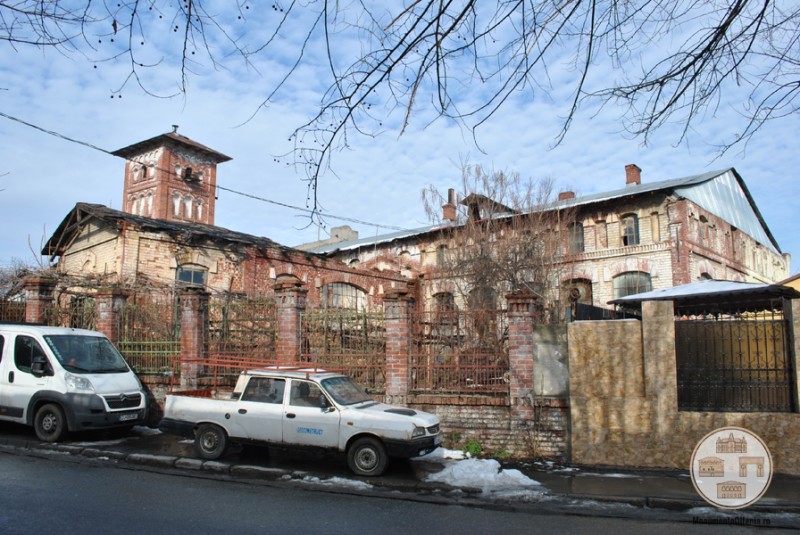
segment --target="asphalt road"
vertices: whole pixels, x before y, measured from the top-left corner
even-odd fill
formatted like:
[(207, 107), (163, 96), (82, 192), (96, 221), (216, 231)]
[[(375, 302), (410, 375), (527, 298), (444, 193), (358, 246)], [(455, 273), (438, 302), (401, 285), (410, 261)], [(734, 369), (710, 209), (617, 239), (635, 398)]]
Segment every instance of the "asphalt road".
[(754, 527), (699, 525), (673, 522), (560, 515), (465, 506), (457, 504), (429, 503), (350, 494), (346, 489), (323, 489), (297, 481), (262, 483), (217, 480), (176, 474), (168, 474), (76, 461), (72, 458), (41, 458), (0, 452), (0, 532), (7, 534), (161, 534), (235, 533), (326, 534), (471, 534), (592, 533), (689, 533), (765, 533)]

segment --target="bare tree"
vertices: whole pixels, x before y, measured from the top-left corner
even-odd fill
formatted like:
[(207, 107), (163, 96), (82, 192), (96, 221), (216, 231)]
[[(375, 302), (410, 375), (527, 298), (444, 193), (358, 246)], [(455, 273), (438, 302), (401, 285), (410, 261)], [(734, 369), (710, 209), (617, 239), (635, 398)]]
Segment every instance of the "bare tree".
[[(474, 131), (517, 96), (533, 100), (537, 95), (564, 91), (563, 73), (567, 71), (568, 107), (556, 143), (564, 137), (582, 105), (615, 101), (628, 107), (624, 117), (628, 131), (645, 139), (669, 120), (681, 123), (685, 137), (695, 123), (714, 115), (723, 93), (737, 86), (750, 94), (741, 105), (742, 127), (733, 139), (714, 140), (724, 149), (749, 139), (768, 121), (795, 114), (800, 83), (800, 5), (790, 0), (709, 0), (701, 2), (678, 0), (495, 0), (407, 0), (403, 3), (363, 0), (352, 2), (276, 0), (268, 5), (241, 0), (221, 5), (213, 0), (118, 0), (112, 1), (0, 0), (0, 39), (14, 47), (35, 46), (82, 54), (97, 64), (113, 59), (128, 61), (131, 70), (122, 87), (133, 81), (151, 92), (141, 75), (148, 68), (175, 68), (178, 92), (186, 91), (188, 78), (204, 65), (221, 69), (233, 54), (247, 63), (271, 53), (293, 50), (280, 82), (265, 91), (264, 107), (275, 99), (292, 76), (301, 76), (303, 62), (327, 62), (329, 77), (317, 111), (294, 132), (294, 163), (306, 169), (313, 207), (317, 209), (316, 184), (335, 150), (346, 147), (350, 133), (376, 135), (390, 126), (402, 132), (422, 110), (460, 122)], [(389, 123), (393, 111), (400, 113), (397, 123)], [(553, 72), (559, 72), (558, 85), (550, 81)], [(163, 39), (165, 28), (174, 40)]]
[(500, 171), (488, 172), (478, 165), (464, 166), (462, 174), (463, 188), (457, 206), (451, 192), (446, 198), (432, 187), (422, 193), (428, 216), (439, 224), (442, 211), (438, 208), (446, 200), (446, 210), (456, 210), (456, 220), (445, 226), (439, 245), (435, 278), (448, 281), (455, 290), (462, 305), (472, 309), (494, 309), (499, 303), (499, 298), (509, 292), (526, 291), (534, 295), (540, 307), (542, 321), (557, 321), (560, 317), (559, 306), (561, 274), (570, 264), (567, 230), (575, 217), (575, 209), (557, 201), (554, 195), (553, 180), (523, 181), (518, 174)]

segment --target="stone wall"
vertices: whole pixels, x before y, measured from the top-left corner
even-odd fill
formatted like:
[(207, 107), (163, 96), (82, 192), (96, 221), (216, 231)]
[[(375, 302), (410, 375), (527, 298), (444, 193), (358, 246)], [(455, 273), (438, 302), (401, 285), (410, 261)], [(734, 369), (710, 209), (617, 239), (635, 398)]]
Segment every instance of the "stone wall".
[[(752, 430), (764, 440), (771, 452), (776, 472), (800, 476), (800, 451), (796, 446), (800, 438), (800, 413), (730, 413), (677, 411), (677, 404), (673, 307), (671, 302), (649, 302), (643, 304), (643, 321), (632, 320), (572, 323), (569, 327), (569, 352), (572, 461), (576, 464), (671, 468), (688, 469), (692, 452), (696, 444), (708, 433), (719, 427), (738, 426)], [(793, 309), (795, 333), (800, 331), (800, 302), (794, 301)]]

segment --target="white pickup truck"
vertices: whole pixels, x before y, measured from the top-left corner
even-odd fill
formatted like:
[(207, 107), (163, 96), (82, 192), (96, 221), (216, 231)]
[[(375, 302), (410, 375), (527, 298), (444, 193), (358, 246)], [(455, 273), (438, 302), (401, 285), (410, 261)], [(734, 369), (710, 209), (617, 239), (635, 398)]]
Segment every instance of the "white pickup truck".
[(232, 393), (207, 397), (177, 393), (169, 394), (166, 399), (163, 418), (158, 428), (165, 432), (194, 438), (196, 451), (202, 459), (217, 459), (224, 454), (230, 442), (331, 449), (346, 453), (348, 465), (356, 475), (377, 476), (383, 473), (390, 457), (406, 458), (424, 455), (437, 448), (442, 440), (438, 417), (432, 414), (376, 402), (350, 378), (341, 374), (309, 369), (274, 367), (242, 372)]

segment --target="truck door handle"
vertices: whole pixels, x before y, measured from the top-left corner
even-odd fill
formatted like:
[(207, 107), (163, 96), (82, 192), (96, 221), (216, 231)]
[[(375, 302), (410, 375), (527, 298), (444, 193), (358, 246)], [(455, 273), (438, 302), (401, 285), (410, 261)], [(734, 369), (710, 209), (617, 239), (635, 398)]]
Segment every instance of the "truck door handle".
[(286, 417), (292, 419), (296, 417), (297, 416), (293, 413), (288, 413), (287, 412)]
[(13, 371), (10, 371), (8, 377), (8, 382), (13, 384), (15, 376)]
[(243, 408), (240, 408), (238, 411), (239, 414), (246, 414), (247, 412), (247, 410)]

